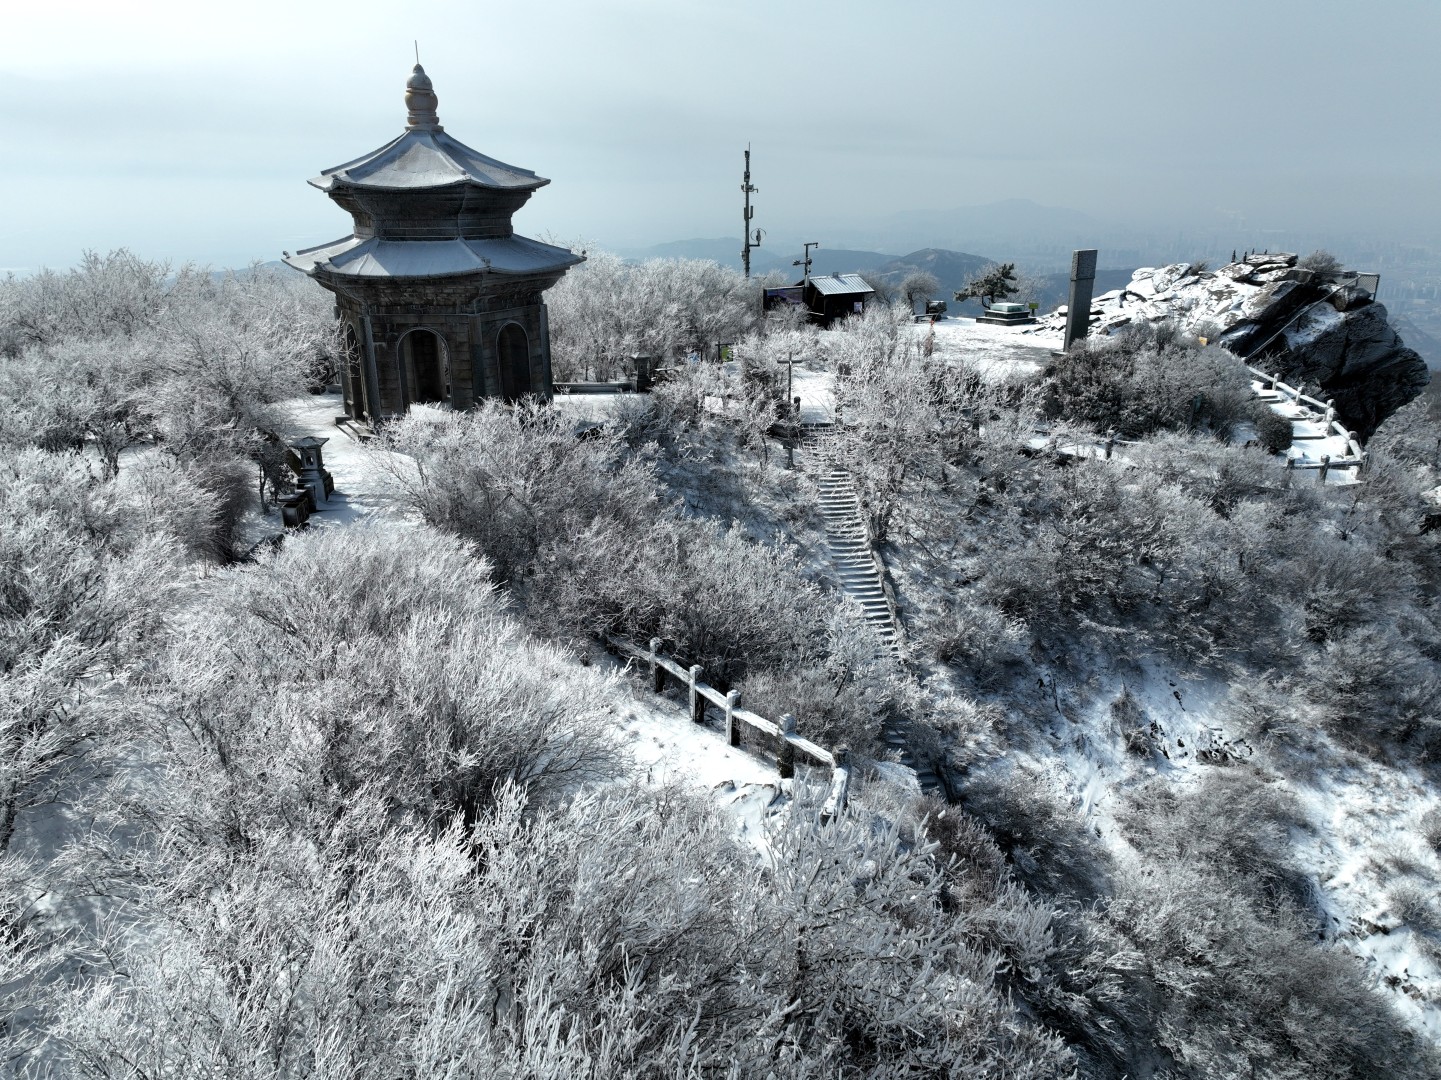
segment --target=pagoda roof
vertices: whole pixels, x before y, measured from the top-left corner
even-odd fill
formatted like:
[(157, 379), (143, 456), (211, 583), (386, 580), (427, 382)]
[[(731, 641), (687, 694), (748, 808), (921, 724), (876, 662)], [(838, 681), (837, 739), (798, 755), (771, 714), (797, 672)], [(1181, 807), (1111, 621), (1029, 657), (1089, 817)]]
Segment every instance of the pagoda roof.
[(350, 236), (284, 257), (287, 264), (312, 275), (319, 271), (355, 278), (444, 277), (480, 273), (516, 275), (562, 271), (585, 260), (567, 249), (514, 235), (500, 238), (433, 240), (391, 240)]
[(451, 137), (438, 127), (413, 126), (382, 147), (353, 160), (326, 170), (308, 182), (323, 191), (329, 191), (338, 185), (389, 190), (412, 190), (470, 183), (488, 188), (508, 190), (534, 190), (551, 182), (532, 171), (516, 167), (486, 156)]
[(437, 115), (438, 100), (431, 81), (418, 62), (406, 84), (407, 128), (400, 136), (374, 151), (327, 170), (309, 182), (327, 193), (339, 186), (402, 191), (470, 184), (501, 190), (533, 190), (550, 182), (534, 173), (488, 157), (446, 135)]

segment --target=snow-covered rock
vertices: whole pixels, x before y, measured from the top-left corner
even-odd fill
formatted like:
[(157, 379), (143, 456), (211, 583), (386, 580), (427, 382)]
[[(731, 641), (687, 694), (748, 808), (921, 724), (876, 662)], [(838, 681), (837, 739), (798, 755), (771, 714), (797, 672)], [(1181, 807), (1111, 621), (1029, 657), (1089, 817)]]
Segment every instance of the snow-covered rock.
[[(1365, 439), (1392, 412), (1418, 395), (1430, 380), (1423, 358), (1405, 345), (1388, 322), (1386, 311), (1356, 280), (1318, 274), (1299, 266), (1293, 253), (1254, 253), (1214, 271), (1199, 270), (1187, 263), (1136, 269), (1126, 289), (1107, 293), (1093, 300), (1091, 334), (1112, 334), (1137, 321), (1175, 320), (1183, 329), (1227, 348), (1252, 364), (1293, 384), (1302, 382), (1335, 401), (1340, 417)], [(1059, 331), (1064, 325), (1064, 309), (1042, 319), (1038, 332)]]

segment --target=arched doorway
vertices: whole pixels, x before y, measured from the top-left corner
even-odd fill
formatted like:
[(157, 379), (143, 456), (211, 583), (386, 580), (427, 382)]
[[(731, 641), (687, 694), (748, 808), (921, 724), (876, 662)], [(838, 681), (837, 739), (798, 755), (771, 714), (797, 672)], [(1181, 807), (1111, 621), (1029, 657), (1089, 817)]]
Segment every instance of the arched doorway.
[(362, 356), (360, 346), (353, 326), (346, 322), (344, 336), (344, 348), (342, 376), (342, 386), (347, 414), (357, 420), (366, 418), (367, 412), (362, 372)]
[(533, 391), (530, 368), (530, 354), (528, 338), (523, 328), (516, 323), (508, 323), (500, 331), (497, 341), (498, 363), (503, 397), (506, 402), (514, 402)]
[(411, 403), (442, 403), (448, 401), (450, 396), (445, 359), (444, 345), (439, 335), (429, 329), (417, 329), (406, 334), (402, 342), (402, 350)]

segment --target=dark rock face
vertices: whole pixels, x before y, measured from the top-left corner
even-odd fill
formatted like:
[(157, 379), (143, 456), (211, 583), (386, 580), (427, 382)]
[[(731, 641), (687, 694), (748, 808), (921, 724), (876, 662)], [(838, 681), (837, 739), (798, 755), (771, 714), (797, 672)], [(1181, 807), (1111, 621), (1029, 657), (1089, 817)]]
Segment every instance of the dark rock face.
[(1423, 357), (1406, 346), (1389, 323), (1384, 305), (1337, 293), (1341, 311), (1323, 303), (1303, 314), (1253, 366), (1273, 369), (1289, 382), (1302, 381), (1321, 390), (1312, 396), (1334, 399), (1341, 418), (1365, 440), (1391, 414), (1420, 394), (1429, 382), (1430, 374)]

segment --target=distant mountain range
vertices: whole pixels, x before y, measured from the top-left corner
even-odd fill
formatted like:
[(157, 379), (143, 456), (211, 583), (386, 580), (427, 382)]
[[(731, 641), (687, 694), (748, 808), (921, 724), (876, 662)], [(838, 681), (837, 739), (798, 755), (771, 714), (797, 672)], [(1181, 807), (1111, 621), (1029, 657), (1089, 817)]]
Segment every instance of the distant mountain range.
[[(874, 251), (824, 248), (812, 252), (812, 274), (859, 273), (872, 280), (880, 279), (897, 286), (911, 272), (921, 270), (933, 273), (941, 285), (935, 297), (949, 301), (951, 313), (978, 314), (981, 309), (977, 301), (958, 303), (951, 298), (973, 280), (984, 266), (996, 261), (988, 256), (939, 248), (924, 248), (899, 256)], [(672, 259), (708, 259), (739, 270), (742, 241), (738, 238), (684, 240), (618, 252), (622, 257), (636, 261), (659, 258)], [(752, 274), (759, 276), (774, 270), (785, 272), (788, 280), (800, 280), (801, 270), (792, 265), (799, 252), (783, 258), (762, 247), (752, 252)], [(1039, 276), (1043, 286), (1035, 298), (1047, 312), (1066, 300), (1069, 278), (1068, 271)], [(1096, 294), (1121, 287), (1131, 280), (1132, 267), (1098, 270), (1096, 282)]]

